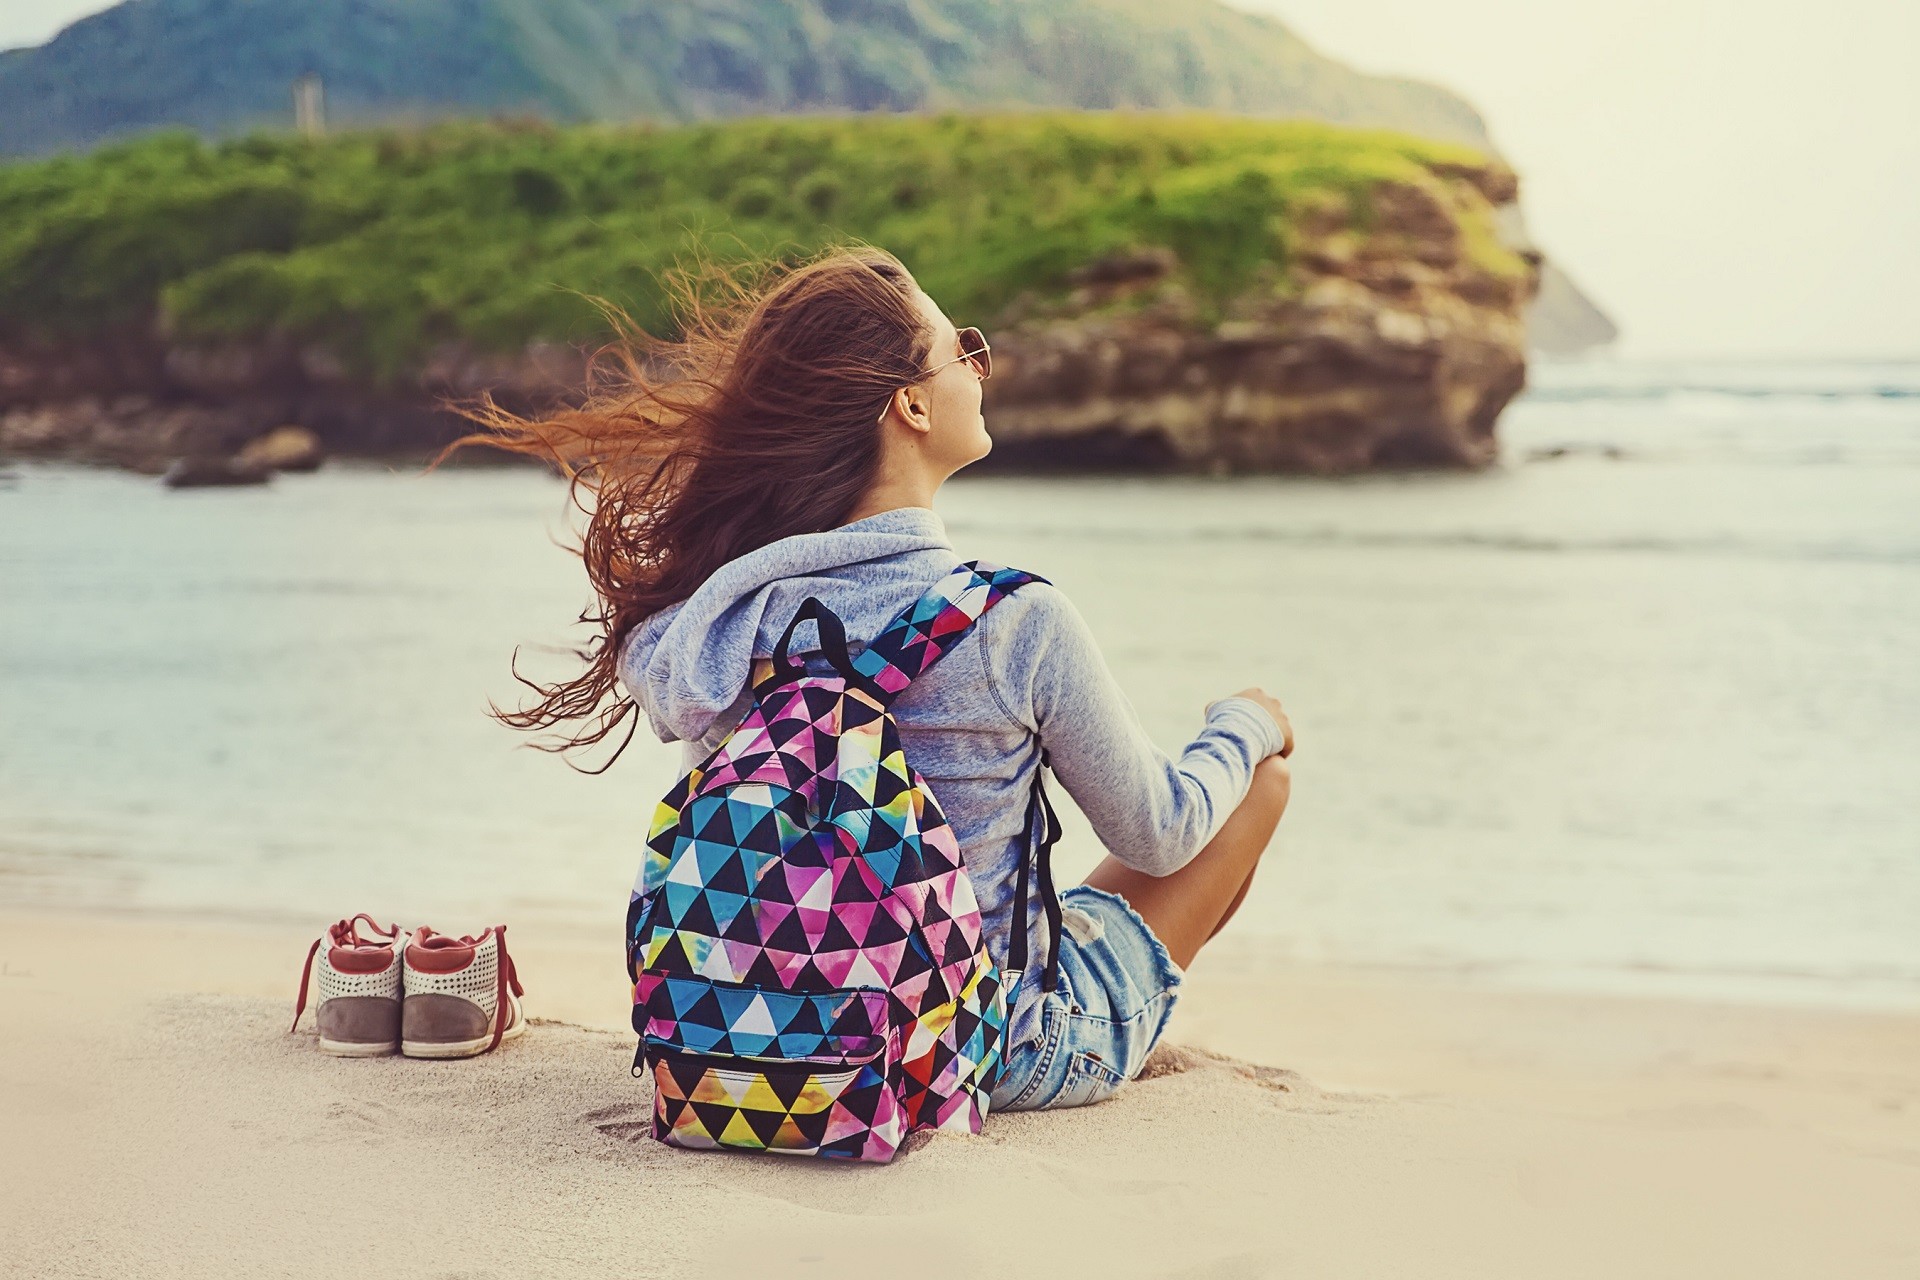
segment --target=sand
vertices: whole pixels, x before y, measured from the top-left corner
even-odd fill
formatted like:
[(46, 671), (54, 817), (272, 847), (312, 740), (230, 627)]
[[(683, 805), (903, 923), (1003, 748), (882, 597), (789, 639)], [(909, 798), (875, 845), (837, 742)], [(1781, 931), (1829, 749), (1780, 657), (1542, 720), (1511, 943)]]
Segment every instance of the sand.
[(645, 1086), (631, 1078), (616, 940), (527, 927), (511, 933), (536, 1020), (526, 1036), (494, 1055), (458, 1063), (334, 1059), (315, 1052), (310, 1022), (286, 1035), (293, 985), (310, 933), (300, 925), (0, 912), (0, 1274), (24, 1276), (305, 1276), (337, 1271), (444, 1276), (800, 1276), (1905, 1277), (1920, 1275), (1920, 1014), (1818, 1011), (1492, 990), (1429, 978), (1265, 966), (1228, 946), (1196, 963), (1167, 1051), (1109, 1102), (1074, 1113), (994, 1116), (982, 1138), (927, 1138), (889, 1167), (672, 1151), (644, 1138)]

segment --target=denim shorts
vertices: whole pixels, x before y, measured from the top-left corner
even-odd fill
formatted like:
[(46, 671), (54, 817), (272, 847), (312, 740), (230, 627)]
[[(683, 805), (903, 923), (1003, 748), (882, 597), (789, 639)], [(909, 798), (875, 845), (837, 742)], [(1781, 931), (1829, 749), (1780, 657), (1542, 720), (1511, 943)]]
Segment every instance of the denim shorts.
[[(1008, 1048), (1000, 1079), (992, 1094), (990, 1112), (1080, 1106), (1102, 1101), (1139, 1072), (1170, 1017), (1184, 973), (1141, 917), (1118, 895), (1081, 885), (1062, 893), (1063, 929), (1057, 986), (1042, 998), (1038, 1038)], [(1023, 980), (1039, 981), (1040, 968), (1036, 965)]]

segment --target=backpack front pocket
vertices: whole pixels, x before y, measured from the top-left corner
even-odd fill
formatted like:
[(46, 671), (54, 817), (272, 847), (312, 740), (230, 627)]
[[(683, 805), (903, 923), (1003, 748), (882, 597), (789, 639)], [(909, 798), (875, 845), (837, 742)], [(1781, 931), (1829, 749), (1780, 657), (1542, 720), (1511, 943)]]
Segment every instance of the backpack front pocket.
[(693, 1149), (736, 1149), (881, 1161), (890, 1159), (902, 1138), (898, 1106), (882, 1060), (842, 1066), (684, 1054), (648, 1045), (654, 1089), (653, 1136), (672, 1145)]
[(801, 994), (680, 975), (643, 974), (634, 1018), (654, 1084), (654, 1137), (674, 1145), (694, 1149), (732, 1148), (883, 1161), (891, 1157), (902, 1135), (898, 1100), (889, 1080), (892, 1065), (886, 1018), (887, 994), (870, 987)]

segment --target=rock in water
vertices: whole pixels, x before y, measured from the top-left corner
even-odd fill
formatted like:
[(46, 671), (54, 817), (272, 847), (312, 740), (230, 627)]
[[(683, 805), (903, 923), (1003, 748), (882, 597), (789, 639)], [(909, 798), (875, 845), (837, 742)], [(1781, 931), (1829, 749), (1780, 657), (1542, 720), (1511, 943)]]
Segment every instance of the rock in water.
[(320, 468), (325, 456), (320, 440), (313, 432), (302, 427), (289, 425), (279, 427), (246, 444), (235, 457), (236, 463), (269, 471), (312, 472)]
[(995, 447), (989, 465), (1018, 469), (1346, 473), (1378, 468), (1486, 466), (1498, 456), (1494, 421), (1525, 384), (1527, 346), (1522, 311), (1538, 285), (1539, 255), (1500, 243), (1492, 209), (1515, 196), (1514, 176), (1501, 166), (1438, 165), (1424, 182), (1384, 182), (1374, 189), (1364, 216), (1331, 203), (1297, 218), (1286, 271), (1270, 280), (1248, 279), (1223, 307), (1208, 308), (1170, 261), (1133, 255), (1078, 272), (1078, 289), (1062, 306), (1039, 311), (995, 338), (996, 373), (984, 390)]
[(271, 471), (256, 464), (243, 464), (239, 458), (193, 457), (179, 459), (168, 468), (162, 477), (162, 483), (169, 488), (213, 487), (264, 484), (271, 478)]

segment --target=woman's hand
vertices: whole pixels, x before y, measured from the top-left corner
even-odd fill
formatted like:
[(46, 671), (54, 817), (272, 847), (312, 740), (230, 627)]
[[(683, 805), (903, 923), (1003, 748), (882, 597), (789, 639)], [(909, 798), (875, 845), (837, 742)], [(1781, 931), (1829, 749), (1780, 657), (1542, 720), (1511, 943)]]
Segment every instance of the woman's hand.
[[(1294, 747), (1294, 734), (1290, 722), (1279, 700), (1257, 686), (1240, 691), (1230, 696), (1245, 698), (1256, 702), (1270, 713), (1280, 728), (1284, 744), (1279, 756), (1289, 757)], [(1211, 702), (1206, 710), (1211, 710)]]

